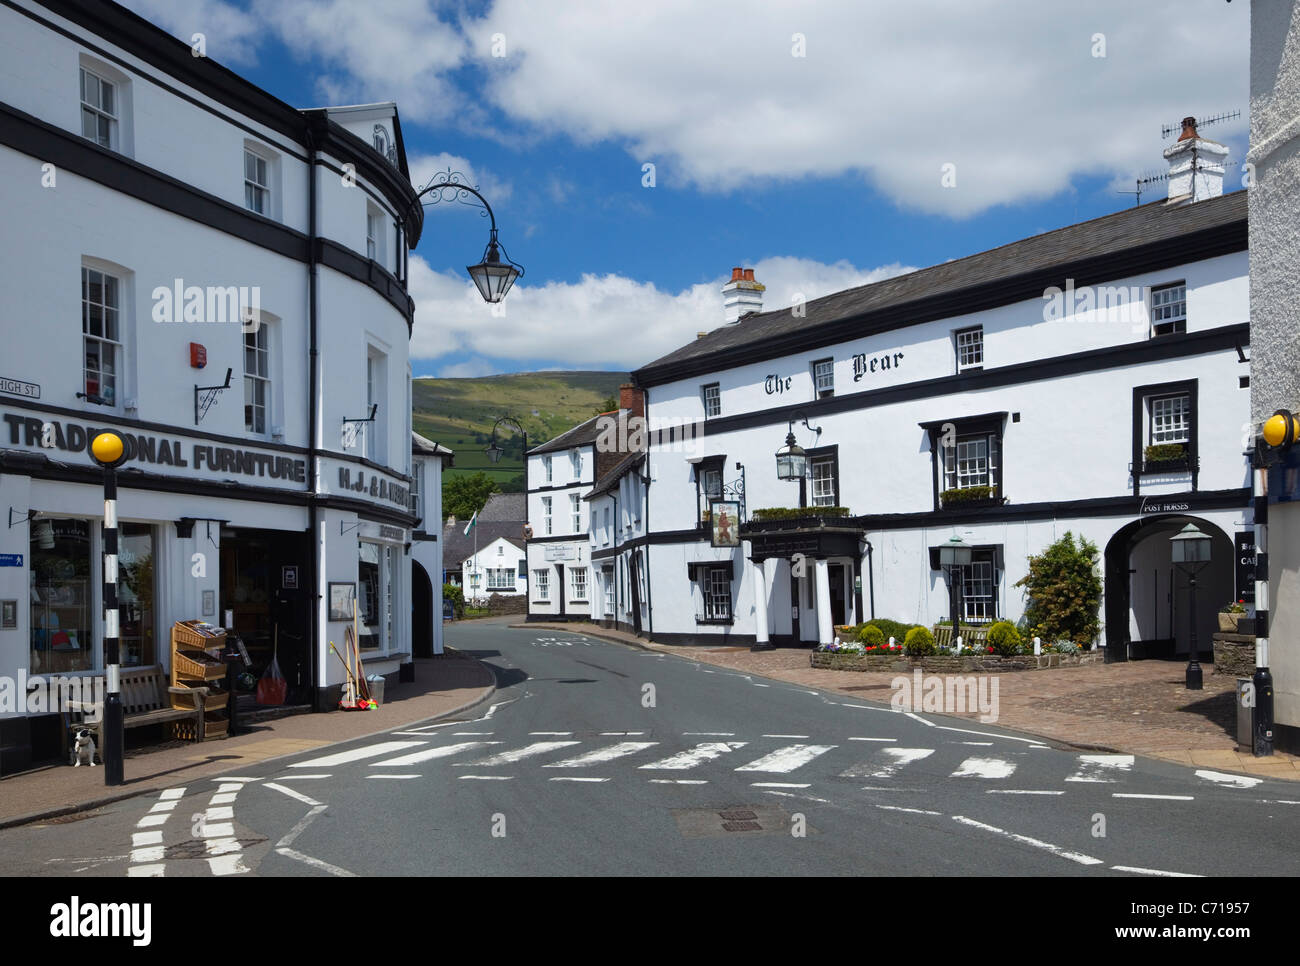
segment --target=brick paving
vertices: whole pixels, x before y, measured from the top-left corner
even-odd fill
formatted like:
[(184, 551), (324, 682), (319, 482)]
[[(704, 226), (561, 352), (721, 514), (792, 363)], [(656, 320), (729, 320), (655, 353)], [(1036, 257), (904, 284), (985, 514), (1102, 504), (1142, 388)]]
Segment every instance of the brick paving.
[[(1238, 752), (1235, 734), (1235, 676), (1213, 674), (1213, 665), (1204, 665), (1204, 690), (1197, 692), (1184, 689), (1185, 664), (1179, 662), (1143, 661), (999, 674), (999, 726), (1080, 748), (1144, 755), (1190, 765), (1300, 781), (1300, 757), (1278, 752), (1268, 759)], [(582, 623), (530, 623), (526, 627), (566, 630), (611, 639), (700, 662), (886, 704), (893, 694), (891, 682), (903, 672), (865, 672), (811, 668), (809, 649), (783, 648), (755, 653), (747, 647), (668, 646), (641, 639), (629, 634)], [(977, 720), (978, 713), (971, 713), (960, 717)]]

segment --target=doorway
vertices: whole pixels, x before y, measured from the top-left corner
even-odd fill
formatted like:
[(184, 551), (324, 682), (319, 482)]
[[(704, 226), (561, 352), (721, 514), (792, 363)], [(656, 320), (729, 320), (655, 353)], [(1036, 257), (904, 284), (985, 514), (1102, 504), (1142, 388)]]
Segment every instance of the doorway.
[(309, 596), (306, 587), (307, 577), (308, 537), (307, 533), (236, 528), (222, 530), (220, 550), (220, 614), (231, 612), (234, 632), (242, 639), (252, 662), (251, 673), (259, 678), (275, 655), (288, 687), (288, 704), (310, 704), (313, 688), (309, 646)]
[(428, 658), (434, 655), (434, 636), (433, 591), (432, 584), (427, 572), (420, 563), (412, 560), (412, 657), (417, 658)]
[[(1118, 530), (1105, 547), (1105, 624), (1108, 661), (1151, 659), (1189, 660), (1192, 621), (1195, 621), (1198, 655), (1212, 654), (1212, 635), (1217, 629), (1217, 610), (1234, 597), (1233, 543), (1220, 528), (1201, 519), (1179, 515), (1135, 521)], [(1194, 618), (1190, 610), (1190, 590), (1187, 575), (1176, 568), (1171, 561), (1170, 539), (1190, 522), (1211, 537), (1211, 563), (1196, 575), (1196, 610)]]
[(828, 573), (829, 593), (833, 626), (842, 626), (847, 623), (846, 612), (845, 568), (843, 564), (830, 563), (828, 567)]

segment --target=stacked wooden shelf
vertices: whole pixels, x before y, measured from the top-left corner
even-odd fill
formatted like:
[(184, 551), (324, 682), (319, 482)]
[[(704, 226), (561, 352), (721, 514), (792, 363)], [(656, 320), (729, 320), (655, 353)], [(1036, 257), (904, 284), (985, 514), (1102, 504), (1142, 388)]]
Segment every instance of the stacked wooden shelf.
[[(177, 722), (172, 725), (173, 737), (200, 741), (229, 733), (229, 692), (220, 687), (228, 670), (219, 655), (225, 644), (226, 633), (224, 629), (198, 620), (176, 622), (172, 627), (171, 686), (194, 689), (205, 688), (209, 691), (204, 704), (205, 712), (199, 735), (194, 734), (195, 724), (188, 721)], [(195, 708), (194, 697), (172, 693), (173, 708)]]

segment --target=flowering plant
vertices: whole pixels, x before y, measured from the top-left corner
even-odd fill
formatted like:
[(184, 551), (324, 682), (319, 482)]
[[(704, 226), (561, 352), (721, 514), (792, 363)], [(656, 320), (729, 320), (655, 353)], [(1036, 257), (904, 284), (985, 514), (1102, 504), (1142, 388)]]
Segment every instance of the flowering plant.
[(1238, 599), (1237, 601), (1229, 603), (1220, 609), (1220, 613), (1243, 614), (1247, 611), (1244, 605), (1244, 599)]

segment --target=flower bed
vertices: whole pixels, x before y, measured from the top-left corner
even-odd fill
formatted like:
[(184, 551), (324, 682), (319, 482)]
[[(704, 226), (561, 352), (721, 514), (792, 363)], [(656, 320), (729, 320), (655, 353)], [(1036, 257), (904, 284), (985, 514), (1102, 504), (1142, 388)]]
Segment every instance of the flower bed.
[(894, 671), (909, 672), (914, 669), (942, 673), (969, 672), (999, 672), (1031, 670), (1088, 665), (1103, 662), (1104, 652), (1100, 650), (1071, 654), (1049, 653), (1038, 655), (1019, 655), (1004, 657), (993, 654), (964, 654), (960, 656), (940, 654), (909, 658), (897, 647), (891, 652), (856, 653), (843, 651), (814, 651), (810, 658), (810, 666), (816, 668), (857, 671)]

